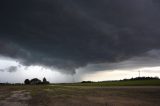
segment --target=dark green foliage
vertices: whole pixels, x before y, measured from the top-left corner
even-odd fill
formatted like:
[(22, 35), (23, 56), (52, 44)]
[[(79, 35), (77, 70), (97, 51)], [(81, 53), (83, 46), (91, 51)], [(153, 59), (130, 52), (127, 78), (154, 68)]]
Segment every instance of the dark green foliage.
[(47, 84), (49, 84), (49, 81), (46, 80), (46, 78), (43, 78), (43, 83), (40, 79), (36, 78), (34, 78), (30, 80), (28, 79), (27, 78), (24, 82), (24, 84), (29, 85), (29, 84), (32, 85)]
[(83, 81), (80, 83), (92, 83), (94, 81)]
[(45, 83), (47, 81), (45, 77), (43, 79), (43, 83)]
[(23, 82), (27, 85), (30, 84), (30, 80), (28, 79), (27, 79)]
[(43, 81), (42, 83), (45, 84), (49, 84), (49, 80), (48, 82), (44, 76)]
[(135, 77), (137, 78), (125, 79), (124, 80), (124, 81), (131, 80), (158, 80), (160, 78), (156, 77)]
[(43, 83), (40, 81), (42, 80), (37, 79), (39, 78), (35, 78), (31, 80), (30, 83), (30, 84), (35, 85)]

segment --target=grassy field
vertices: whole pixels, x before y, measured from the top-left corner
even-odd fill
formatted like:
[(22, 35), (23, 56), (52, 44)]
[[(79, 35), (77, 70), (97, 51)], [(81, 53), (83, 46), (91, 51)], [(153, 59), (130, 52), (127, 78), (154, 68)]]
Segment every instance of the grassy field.
[(41, 85), (33, 85), (9, 86), (0, 86), (0, 106), (160, 106), (160, 100), (159, 102), (160, 94), (160, 81), (158, 80), (149, 80), (147, 81), (129, 81), (111, 82), (85, 83), (67, 84), (63, 84)]
[(70, 86), (68, 85), (73, 86), (160, 86), (160, 80), (130, 80), (126, 81), (111, 81), (101, 82), (87, 83), (77, 83), (63, 84), (59, 84), (61, 85), (65, 85)]

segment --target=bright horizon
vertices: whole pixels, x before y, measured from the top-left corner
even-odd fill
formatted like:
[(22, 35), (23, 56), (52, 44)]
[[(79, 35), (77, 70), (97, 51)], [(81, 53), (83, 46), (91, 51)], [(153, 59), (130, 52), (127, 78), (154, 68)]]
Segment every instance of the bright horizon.
[[(84, 73), (85, 69), (77, 69), (75, 74), (69, 75), (71, 74), (65, 74), (60, 72), (56, 69), (52, 68), (52, 69), (46, 67), (40, 66), (26, 66), (20, 65), (17, 61), (10, 59), (5, 59), (4, 57), (0, 59), (1, 64), (0, 67), (4, 69), (3, 72), (1, 69), (0, 74), (0, 83), (7, 83), (5, 82), (12, 83), (23, 83), (25, 79), (29, 79), (38, 78), (42, 80), (45, 76), (46, 78), (46, 79), (52, 83), (68, 83), (86, 81), (100, 81), (119, 80), (132, 78), (139, 77), (139, 70), (140, 72), (140, 76), (143, 77), (160, 77), (160, 68), (159, 66), (153, 67), (146, 67), (128, 70), (129, 69), (125, 69), (117, 70), (119, 69), (113, 70), (106, 70), (89, 73)], [(15, 70), (8, 70), (7, 67), (11, 67), (15, 66), (17, 69)]]

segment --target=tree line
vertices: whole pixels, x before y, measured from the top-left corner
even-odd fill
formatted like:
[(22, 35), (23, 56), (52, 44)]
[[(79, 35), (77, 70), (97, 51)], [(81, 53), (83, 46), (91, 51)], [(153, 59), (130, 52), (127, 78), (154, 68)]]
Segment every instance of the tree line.
[(28, 85), (33, 85), (46, 84), (50, 84), (49, 80), (48, 82), (47, 79), (44, 77), (42, 81), (40, 79), (36, 78), (30, 79), (32, 80), (26, 79), (25, 78), (24, 83), (7, 83), (9, 82), (4, 83), (0, 83), (0, 85), (25, 85), (23, 84)]
[(49, 84), (50, 82), (46, 80), (45, 76), (42, 81), (40, 79), (36, 78), (30, 79), (32, 80), (26, 79), (25, 78), (24, 84), (28, 85), (32, 85), (45, 84)]

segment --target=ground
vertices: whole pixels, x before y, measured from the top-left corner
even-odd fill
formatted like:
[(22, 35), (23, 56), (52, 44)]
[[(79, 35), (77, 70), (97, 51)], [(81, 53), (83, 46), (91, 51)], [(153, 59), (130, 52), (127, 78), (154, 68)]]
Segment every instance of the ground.
[(63, 84), (61, 85), (47, 85), (27, 86), (0, 86), (0, 106), (160, 106), (160, 100), (159, 102), (160, 94), (160, 87), (158, 86), (106, 86), (103, 87), (99, 86), (73, 86), (67, 85), (63, 86)]

